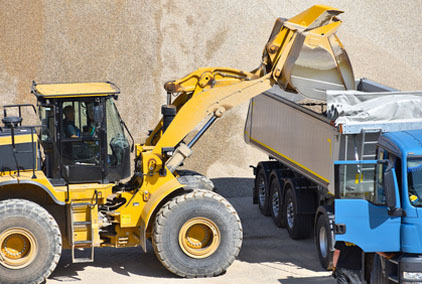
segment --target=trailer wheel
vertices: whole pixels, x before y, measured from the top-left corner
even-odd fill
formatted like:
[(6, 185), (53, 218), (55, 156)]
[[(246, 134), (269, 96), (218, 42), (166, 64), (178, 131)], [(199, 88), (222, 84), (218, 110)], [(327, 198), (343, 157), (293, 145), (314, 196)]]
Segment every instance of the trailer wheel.
[(235, 259), (239, 253), (242, 242), (242, 226), (237, 213), (230, 203), (221, 196), (211, 191), (205, 190), (195, 190), (191, 192), (175, 197), (164, 205), (156, 216), (152, 238), (154, 250), (161, 263), (170, 271), (182, 277), (207, 277), (219, 275), (226, 270)]
[(270, 210), (272, 218), (276, 226), (281, 227), (286, 227), (286, 219), (283, 215), (283, 209), (282, 194), (280, 180), (276, 178), (274, 178), (271, 183), (270, 188), (270, 198), (271, 202), (270, 206)]
[(62, 245), (61, 233), (57, 224), (53, 217), (43, 208), (37, 204), (26, 200), (16, 199), (5, 200), (0, 202), (0, 282), (9, 284), (26, 283), (41, 283), (50, 275), (55, 268), (60, 258)]
[(330, 248), (332, 247), (332, 241), (329, 222), (328, 217), (324, 214), (322, 214), (318, 217), (315, 229), (315, 233), (314, 238), (320, 262), (323, 268), (327, 270), (331, 270), (332, 268), (333, 253)]
[(297, 213), (298, 208), (297, 205), (297, 201), (292, 187), (289, 184), (287, 187), (285, 200), (284, 205), (284, 212), (286, 220), (286, 225), (290, 238), (295, 239), (299, 239), (308, 237), (311, 231), (312, 227), (312, 215), (301, 215)]
[(269, 216), (270, 214), (270, 207), (269, 203), (270, 203), (269, 191), (267, 183), (267, 177), (266, 179), (265, 168), (261, 167), (258, 172), (256, 180), (256, 186), (258, 194), (258, 202), (259, 208), (261, 212), (264, 216)]
[(388, 284), (389, 282), (388, 276), (384, 275), (382, 266), (381, 261), (382, 261), (380, 256), (376, 254), (375, 253), (374, 257), (372, 269), (371, 274), (371, 279), (370, 283), (373, 284)]

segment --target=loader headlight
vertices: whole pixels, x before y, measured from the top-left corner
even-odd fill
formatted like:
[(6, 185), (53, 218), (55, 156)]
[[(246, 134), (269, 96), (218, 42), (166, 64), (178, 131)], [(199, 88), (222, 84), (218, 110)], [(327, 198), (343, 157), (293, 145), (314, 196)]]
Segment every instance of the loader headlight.
[[(415, 281), (420, 280), (422, 281), (422, 272), (403, 272), (403, 279), (407, 280), (411, 280)], [(411, 282), (414, 283), (416, 282)], [(421, 283), (422, 283), (422, 282), (418, 282)]]

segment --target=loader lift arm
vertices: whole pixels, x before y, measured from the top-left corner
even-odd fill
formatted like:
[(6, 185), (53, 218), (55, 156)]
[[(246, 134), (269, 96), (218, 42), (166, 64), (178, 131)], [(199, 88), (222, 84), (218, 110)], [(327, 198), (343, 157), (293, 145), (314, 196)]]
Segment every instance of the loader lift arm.
[[(223, 116), (226, 111), (243, 102), (247, 101), (278, 84), (282, 89), (300, 92), (305, 95), (313, 96), (314, 92), (322, 93), (320, 89), (316, 88), (307, 93), (307, 89), (302, 86), (300, 79), (304, 77), (330, 83), (330, 88), (334, 84), (340, 88), (347, 89), (354, 89), (354, 80), (350, 62), (341, 43), (335, 34), (341, 22), (336, 16), (343, 12), (334, 8), (316, 5), (287, 21), (281, 18), (277, 19), (272, 32), (263, 52), (262, 61), (259, 67), (250, 72), (228, 68), (201, 68), (180, 79), (167, 82), (164, 87), (168, 95), (167, 103), (176, 109), (176, 115), (164, 132), (162, 119), (146, 141), (145, 145), (154, 147), (152, 152), (159, 156), (163, 149), (178, 147), (184, 153), (179, 158), (173, 157), (181, 154), (176, 151), (174, 156), (167, 161), (162, 161), (173, 171), (180, 165), (184, 158), (190, 155), (189, 149), (196, 141), (192, 141), (186, 148), (181, 141), (205, 118), (210, 117), (209, 121), (204, 128), (204, 132), (214, 120)], [(171, 103), (171, 96), (177, 96), (175, 100)], [(312, 62), (311, 66), (307, 66), (310, 58)], [(308, 60), (305, 64), (303, 59)]]

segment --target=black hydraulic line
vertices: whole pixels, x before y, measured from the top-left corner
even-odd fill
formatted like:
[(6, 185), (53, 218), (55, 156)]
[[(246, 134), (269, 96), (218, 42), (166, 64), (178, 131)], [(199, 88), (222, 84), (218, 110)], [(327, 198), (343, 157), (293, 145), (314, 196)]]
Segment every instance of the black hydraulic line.
[(215, 121), (218, 118), (215, 115), (208, 120), (208, 121), (195, 136), (187, 145), (190, 149), (199, 139), (208, 129)]
[(11, 132), (12, 146), (14, 159), (16, 164), (17, 171), (17, 175), (19, 178), (20, 174), (19, 165), (16, 155), (16, 150), (15, 139), (14, 126), (12, 121), (11, 126)]
[(33, 174), (32, 179), (33, 179), (37, 178), (35, 172), (35, 170), (37, 162), (37, 153), (34, 140), (34, 128), (32, 127), (30, 127), (31, 133), (31, 143), (33, 159), (32, 158), (33, 164)]

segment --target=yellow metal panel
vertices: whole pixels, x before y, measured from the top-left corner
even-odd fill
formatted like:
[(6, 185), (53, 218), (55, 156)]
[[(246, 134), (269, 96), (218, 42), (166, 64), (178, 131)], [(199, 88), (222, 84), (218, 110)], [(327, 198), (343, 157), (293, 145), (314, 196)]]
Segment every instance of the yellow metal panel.
[[(31, 143), (32, 141), (31, 139), (31, 135), (29, 134), (22, 135), (16, 134), (14, 137), (15, 144), (16, 143)], [(11, 136), (6, 136), (4, 137), (0, 137), (0, 145), (11, 145), (12, 143), (12, 141)], [(34, 133), (33, 135), (33, 141), (36, 142), (38, 138), (37, 137)]]
[(117, 94), (121, 92), (113, 83), (105, 82), (97, 82), (95, 83), (72, 83), (50, 84), (39, 84), (35, 86), (35, 88), (37, 95), (49, 97), (51, 98), (73, 96), (81, 96), (102, 95)]
[(314, 28), (321, 25), (321, 21), (322, 22), (330, 18), (330, 15), (337, 15), (344, 12), (343, 11), (332, 7), (321, 5), (316, 5), (301, 13), (288, 20), (288, 22), (299, 26), (303, 28)]

